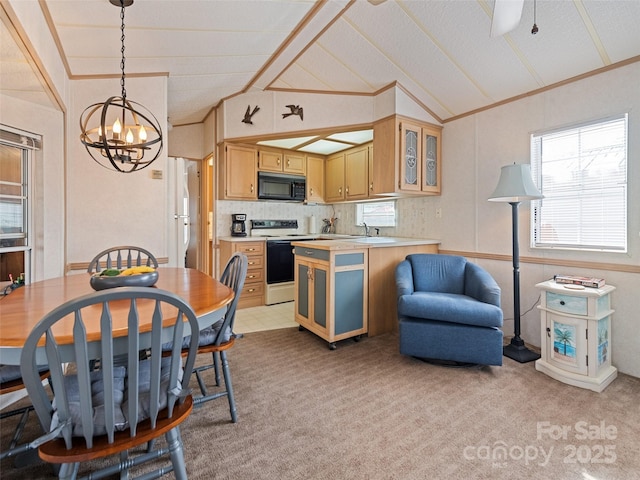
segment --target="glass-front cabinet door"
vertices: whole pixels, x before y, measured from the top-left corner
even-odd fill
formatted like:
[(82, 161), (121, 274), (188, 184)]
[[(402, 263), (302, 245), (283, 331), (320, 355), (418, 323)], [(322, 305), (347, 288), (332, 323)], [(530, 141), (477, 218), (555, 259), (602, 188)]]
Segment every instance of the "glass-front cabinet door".
[(423, 127), (422, 132), (423, 147), (422, 156), (422, 170), (423, 172), (421, 190), (424, 192), (439, 194), (441, 190), (441, 168), (440, 161), (441, 155), (440, 151), (441, 147), (440, 129), (432, 129), (428, 127)]
[(400, 166), (400, 189), (402, 190), (419, 192), (421, 188), (421, 162), (420, 162), (422, 147), (422, 128), (418, 125), (403, 122), (401, 125)]
[(441, 191), (441, 128), (425, 124), (414, 124), (402, 121), (400, 128), (400, 190), (433, 195), (439, 195)]

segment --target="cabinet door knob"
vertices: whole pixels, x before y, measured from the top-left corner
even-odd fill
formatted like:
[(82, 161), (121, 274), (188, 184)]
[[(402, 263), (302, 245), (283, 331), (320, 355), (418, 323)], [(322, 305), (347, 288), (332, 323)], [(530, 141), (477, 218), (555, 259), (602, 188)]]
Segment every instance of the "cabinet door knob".
[(252, 183), (250, 186), (250, 192), (253, 193), (254, 191), (254, 186)]
[(559, 303), (564, 306), (565, 305), (565, 301), (563, 300), (562, 299)]

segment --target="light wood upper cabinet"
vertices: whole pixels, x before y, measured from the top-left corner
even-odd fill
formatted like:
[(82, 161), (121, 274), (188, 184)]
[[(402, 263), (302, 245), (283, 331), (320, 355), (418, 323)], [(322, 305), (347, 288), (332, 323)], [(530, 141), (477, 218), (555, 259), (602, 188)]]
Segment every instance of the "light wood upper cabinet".
[(306, 198), (307, 202), (324, 203), (324, 193), (325, 171), (325, 161), (323, 157), (319, 157), (308, 155), (306, 158)]
[(373, 144), (376, 156), (373, 165), (373, 189), (375, 194), (404, 193), (410, 194), (439, 195), (441, 191), (441, 170), (442, 166), (441, 139), (441, 127), (433, 125), (404, 120), (398, 117), (392, 117), (374, 124), (374, 140)]
[(345, 154), (345, 200), (351, 200), (368, 199), (369, 179), (368, 173), (369, 167), (369, 151), (368, 146), (364, 146), (348, 150)]
[(325, 199), (327, 203), (344, 201), (345, 197), (345, 188), (344, 184), (345, 178), (345, 154), (341, 152), (329, 156), (326, 161), (325, 166)]
[(222, 147), (224, 152), (223, 172), (219, 179), (225, 183), (220, 187), (221, 199), (232, 199), (257, 200), (257, 187), (256, 183), (257, 175), (257, 149), (250, 147), (230, 144), (226, 144)]
[(258, 170), (262, 171), (283, 172), (283, 155), (281, 151), (277, 150), (261, 149), (258, 150)]
[(373, 146), (368, 144), (331, 155), (326, 159), (325, 170), (326, 187), (325, 199), (326, 203), (361, 200), (375, 197), (372, 174), (373, 170)]
[(306, 157), (304, 154), (290, 153), (284, 153), (283, 172), (288, 173), (302, 175), (306, 175)]
[(294, 152), (290, 152), (274, 149), (268, 149), (260, 148), (258, 151), (258, 170), (301, 175), (305, 175), (306, 171), (306, 162), (305, 155)]

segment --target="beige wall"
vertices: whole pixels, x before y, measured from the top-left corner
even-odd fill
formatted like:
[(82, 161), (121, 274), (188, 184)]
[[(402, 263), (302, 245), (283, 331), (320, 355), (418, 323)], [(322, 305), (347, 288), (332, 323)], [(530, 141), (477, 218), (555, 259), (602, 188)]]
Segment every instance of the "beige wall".
[(199, 160), (205, 157), (204, 142), (203, 143), (204, 131), (204, 123), (200, 123), (183, 126), (174, 126), (171, 130), (167, 132), (167, 151), (169, 157), (181, 157), (195, 160)]
[[(519, 220), (520, 256), (548, 259), (549, 265), (521, 263), (520, 276), (521, 290), (522, 338), (529, 343), (540, 346), (540, 313), (535, 307), (540, 293), (534, 285), (559, 273), (602, 277), (618, 289), (612, 294), (614, 313), (612, 325), (613, 363), (621, 372), (640, 377), (640, 337), (638, 333), (636, 300), (640, 287), (640, 274), (615, 271), (560, 267), (550, 264), (558, 259), (636, 266), (640, 265), (640, 95), (640, 62), (446, 124), (443, 131), (443, 187), (441, 196), (398, 200), (398, 228), (384, 229), (381, 234), (441, 239), (443, 250), (511, 256), (511, 205), (486, 201), (496, 187), (502, 165), (514, 163), (529, 163), (529, 140), (531, 132), (629, 112), (628, 203), (629, 250), (626, 254), (543, 250), (530, 248), (530, 205), (521, 204)], [(513, 285), (511, 261), (479, 260), (480, 264), (491, 272), (502, 288), (502, 304), (505, 314), (505, 335), (513, 334)], [(340, 233), (355, 233), (361, 231), (355, 225), (355, 206), (338, 204), (335, 209), (340, 220), (338, 224)], [(442, 208), (442, 218), (435, 218), (435, 208)]]
[[(571, 260), (636, 266), (640, 264), (640, 91), (640, 62), (627, 66), (466, 118), (445, 125), (443, 144), (443, 194), (441, 198), (443, 213), (439, 228), (443, 249), (502, 254), (511, 254), (511, 209), (509, 205), (486, 201), (496, 186), (501, 166), (513, 163), (529, 163), (529, 133), (629, 112), (628, 150), (628, 227), (629, 249), (628, 253), (580, 252), (530, 248), (530, 205), (522, 204), (520, 214), (520, 256), (542, 258), (550, 260)], [(640, 274), (623, 273), (613, 270), (581, 269), (526, 263), (521, 265), (521, 311), (526, 313), (536, 302), (540, 292), (533, 285), (561, 273), (602, 277), (617, 288), (612, 297), (615, 311), (612, 323), (612, 362), (622, 372), (640, 377), (640, 336), (637, 331), (635, 296), (640, 289)], [(512, 267), (508, 262), (482, 262), (497, 278), (502, 288), (505, 317), (513, 318)], [(539, 313), (536, 308), (524, 315), (522, 322), (523, 339), (536, 345), (541, 343)], [(505, 325), (505, 333), (513, 333), (513, 320)]]
[[(78, 120), (85, 107), (120, 93), (119, 79), (72, 81), (70, 115), (72, 120), (68, 137), (67, 206), (68, 233), (67, 238), (67, 262), (72, 263), (89, 262), (97, 252), (114, 245), (139, 245), (151, 251), (158, 257), (169, 257), (169, 206), (166, 201), (168, 192), (167, 152), (166, 145), (158, 160), (143, 170), (127, 174), (104, 168), (94, 161), (79, 140)], [(155, 115), (166, 133), (166, 76), (146, 78), (127, 78), (127, 98), (143, 105)], [(164, 174), (160, 180), (152, 178), (152, 170), (160, 170)]]

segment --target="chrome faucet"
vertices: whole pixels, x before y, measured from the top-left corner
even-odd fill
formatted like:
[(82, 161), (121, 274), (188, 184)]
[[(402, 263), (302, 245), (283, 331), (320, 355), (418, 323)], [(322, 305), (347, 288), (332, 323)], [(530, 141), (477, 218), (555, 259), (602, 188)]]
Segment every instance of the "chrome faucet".
[(362, 225), (364, 228), (365, 236), (370, 236), (370, 233), (369, 228), (365, 222), (363, 222)]

